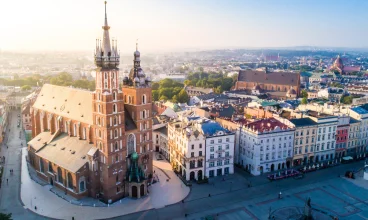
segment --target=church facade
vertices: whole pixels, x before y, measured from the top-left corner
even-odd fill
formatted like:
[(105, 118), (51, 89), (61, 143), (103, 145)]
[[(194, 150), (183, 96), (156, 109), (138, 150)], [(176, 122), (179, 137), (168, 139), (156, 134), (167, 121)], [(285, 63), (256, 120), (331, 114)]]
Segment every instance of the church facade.
[(38, 176), (56, 187), (77, 198), (81, 198), (87, 196), (100, 199), (109, 204), (124, 197), (133, 197), (138, 198), (147, 195), (147, 183), (152, 177), (152, 109), (151, 82), (150, 78), (146, 77), (140, 65), (140, 55), (138, 48), (134, 53), (134, 65), (129, 76), (125, 78), (122, 88), (119, 83), (119, 71), (120, 55), (118, 51), (116, 41), (110, 41), (105, 2), (105, 18), (102, 41), (96, 39), (96, 45), (94, 57), (96, 68), (96, 88), (94, 92), (72, 88), (44, 84), (31, 110), (33, 139), (28, 143), (28, 160), (36, 171)]

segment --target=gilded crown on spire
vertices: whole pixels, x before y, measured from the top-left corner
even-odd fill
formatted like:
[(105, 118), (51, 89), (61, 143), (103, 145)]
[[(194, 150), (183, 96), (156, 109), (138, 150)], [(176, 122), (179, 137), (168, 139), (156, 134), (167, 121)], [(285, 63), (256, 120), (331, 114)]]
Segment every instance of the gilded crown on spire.
[(97, 40), (96, 44), (95, 61), (96, 66), (106, 68), (117, 68), (119, 64), (120, 60), (120, 56), (117, 50), (117, 41), (112, 40), (112, 42), (110, 42), (109, 31), (110, 27), (108, 26), (107, 17), (107, 11), (106, 7), (107, 1), (104, 2), (105, 6), (105, 15), (104, 26), (102, 27), (103, 31), (103, 34), (102, 45), (100, 40)]

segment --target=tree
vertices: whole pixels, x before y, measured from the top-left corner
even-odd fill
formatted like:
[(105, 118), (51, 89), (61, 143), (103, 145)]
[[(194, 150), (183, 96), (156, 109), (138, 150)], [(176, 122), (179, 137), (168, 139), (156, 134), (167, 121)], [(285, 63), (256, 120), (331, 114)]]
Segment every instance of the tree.
[(308, 102), (307, 98), (306, 97), (302, 98), (301, 103), (301, 104), (306, 105)]
[(12, 220), (12, 213), (7, 214), (1, 213), (0, 214), (0, 220)]
[(353, 98), (352, 96), (342, 96), (340, 100), (341, 103), (346, 104), (352, 104)]
[(160, 96), (159, 100), (161, 101), (165, 101), (169, 99), (165, 96)]
[(173, 103), (178, 103), (178, 99), (177, 95), (174, 95), (171, 100)]
[(221, 86), (217, 86), (219, 87), (215, 88), (214, 92), (218, 94), (220, 94), (224, 91), (223, 90)]
[(24, 91), (31, 90), (32, 89), (31, 86), (27, 85), (25, 85), (21, 87), (21, 90)]
[(157, 90), (153, 90), (152, 92), (152, 96), (154, 101), (158, 101), (159, 99), (159, 91)]
[(302, 90), (301, 95), (301, 97), (306, 98), (308, 98), (308, 92), (306, 90)]
[(181, 103), (187, 103), (189, 101), (189, 97), (187, 93), (183, 88), (179, 93), (177, 97), (177, 101)]

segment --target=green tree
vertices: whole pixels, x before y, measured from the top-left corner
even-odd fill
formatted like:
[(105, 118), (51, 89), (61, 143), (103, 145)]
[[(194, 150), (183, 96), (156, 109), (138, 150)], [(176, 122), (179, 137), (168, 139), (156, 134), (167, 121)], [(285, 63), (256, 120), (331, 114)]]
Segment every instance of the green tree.
[(32, 88), (32, 87), (28, 85), (25, 85), (21, 87), (21, 90), (24, 91), (31, 90)]
[(152, 90), (158, 90), (160, 86), (161, 85), (157, 82), (153, 82), (152, 85)]
[(342, 96), (340, 100), (341, 103), (346, 104), (352, 104), (353, 98), (353, 96)]
[(157, 90), (153, 90), (152, 93), (152, 97), (154, 101), (158, 101), (159, 99), (159, 91)]
[(181, 103), (188, 103), (189, 99), (189, 97), (187, 93), (183, 88), (179, 93), (177, 97), (177, 101)]
[(12, 213), (7, 214), (3, 213), (0, 213), (0, 220), (12, 220)]
[(168, 97), (164, 96), (160, 96), (159, 101), (164, 101), (169, 100)]
[(302, 90), (301, 93), (301, 97), (306, 98), (308, 98), (308, 92), (306, 90)]
[(301, 104), (306, 105), (308, 102), (307, 98), (306, 97), (302, 98), (301, 103)]
[(178, 103), (178, 99), (177, 95), (174, 95), (171, 100), (173, 103)]
[(215, 88), (214, 92), (220, 94), (224, 91), (223, 90), (221, 86), (217, 86), (219, 87)]

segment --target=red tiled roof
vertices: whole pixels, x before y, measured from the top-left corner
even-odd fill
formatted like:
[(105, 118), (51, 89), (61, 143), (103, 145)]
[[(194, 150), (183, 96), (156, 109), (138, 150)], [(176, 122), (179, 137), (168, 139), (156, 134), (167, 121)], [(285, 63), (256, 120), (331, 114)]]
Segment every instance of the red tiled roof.
[(247, 127), (254, 129), (260, 132), (268, 131), (273, 130), (277, 127), (278, 127), (281, 129), (287, 129), (288, 127), (288, 126), (273, 118), (268, 118), (266, 119), (262, 119), (248, 124)]

